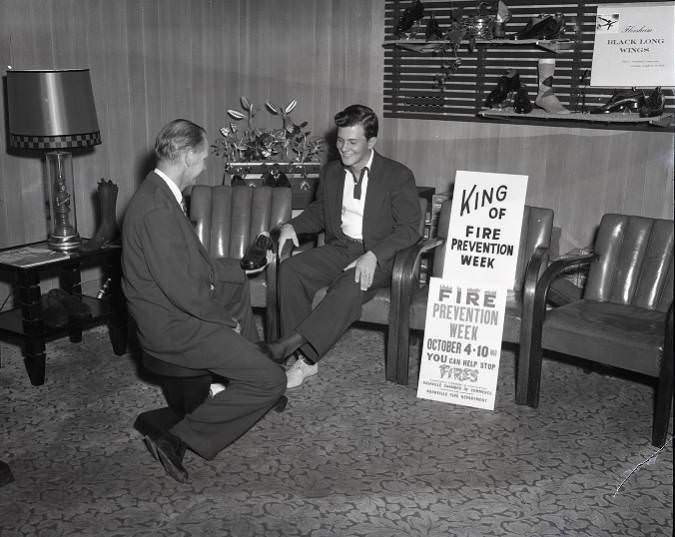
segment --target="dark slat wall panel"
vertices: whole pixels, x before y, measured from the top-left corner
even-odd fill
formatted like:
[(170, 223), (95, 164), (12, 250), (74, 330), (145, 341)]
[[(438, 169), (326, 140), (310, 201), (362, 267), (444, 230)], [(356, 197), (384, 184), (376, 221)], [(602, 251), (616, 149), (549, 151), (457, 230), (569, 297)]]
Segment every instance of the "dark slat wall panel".
[[(529, 18), (542, 13), (564, 13), (566, 22), (565, 38), (577, 41), (573, 49), (555, 54), (533, 46), (517, 45), (480, 45), (471, 53), (465, 43), (457, 53), (462, 61), (461, 68), (448, 78), (442, 91), (434, 85), (434, 78), (441, 72), (442, 56), (431, 53), (417, 53), (389, 45), (385, 47), (384, 106), (387, 117), (478, 121), (476, 115), (489, 92), (494, 88), (499, 77), (509, 68), (518, 70), (522, 82), (527, 85), (531, 99), (535, 99), (538, 84), (537, 61), (542, 58), (552, 58), (556, 60), (554, 79), (554, 91), (562, 103), (573, 111), (580, 111), (605, 103), (611, 94), (612, 88), (592, 88), (580, 83), (583, 72), (591, 69), (594, 37), (596, 7), (611, 0), (591, 2), (561, 2), (541, 0), (537, 2), (507, 2), (514, 18), (506, 25), (507, 36), (525, 27)], [(447, 29), (450, 19), (450, 8), (462, 8), (465, 15), (475, 16), (477, 2), (461, 0), (450, 1), (428, 0), (423, 3), (425, 7), (425, 21), (432, 13), (443, 29)], [(386, 0), (385, 28), (386, 40), (395, 39), (394, 29), (401, 12), (412, 4), (412, 0)], [(675, 112), (675, 97), (666, 89), (666, 108)], [(434, 106), (419, 106), (419, 101), (425, 97), (433, 98)], [(424, 39), (423, 32), (417, 37)], [(644, 129), (644, 125), (635, 128)]]

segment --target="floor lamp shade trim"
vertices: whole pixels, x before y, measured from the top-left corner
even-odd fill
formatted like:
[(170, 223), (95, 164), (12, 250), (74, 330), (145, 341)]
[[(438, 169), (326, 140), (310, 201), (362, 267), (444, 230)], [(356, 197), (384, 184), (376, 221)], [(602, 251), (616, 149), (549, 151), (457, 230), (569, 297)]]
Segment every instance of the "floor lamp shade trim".
[(77, 229), (71, 149), (91, 147), (100, 144), (101, 140), (89, 70), (84, 68), (64, 70), (7, 70), (7, 99), (8, 103), (9, 147), (24, 150), (45, 151), (50, 204), (49, 246), (57, 250), (72, 250), (80, 246), (80, 239)]

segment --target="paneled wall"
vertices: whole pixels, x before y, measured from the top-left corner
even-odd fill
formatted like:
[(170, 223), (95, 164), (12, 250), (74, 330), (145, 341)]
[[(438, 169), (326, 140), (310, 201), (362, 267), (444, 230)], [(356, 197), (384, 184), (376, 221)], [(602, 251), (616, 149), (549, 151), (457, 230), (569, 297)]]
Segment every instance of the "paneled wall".
[[(308, 120), (315, 134), (324, 134), (331, 126), (333, 113), (349, 104), (362, 101), (382, 113), (384, 0), (0, 0), (0, 66), (20, 69), (90, 67), (103, 142), (90, 153), (74, 158), (79, 229), (84, 236), (95, 232), (94, 195), (99, 178), (111, 179), (120, 186), (118, 214), (121, 218), (126, 203), (152, 163), (151, 147), (156, 131), (171, 118), (185, 117), (201, 123), (213, 137), (225, 121), (225, 109), (238, 107), (240, 94), (261, 106), (267, 98), (281, 105), (297, 97), (296, 121)], [(590, 231), (603, 211), (614, 210), (673, 217), (673, 133), (630, 133), (508, 125), (404, 120), (383, 120), (379, 145), (383, 152), (409, 164), (421, 184), (446, 191), (457, 169), (487, 170), (530, 174), (528, 201), (556, 209), (556, 225), (562, 229), (561, 249), (588, 244)], [(46, 236), (43, 168), (41, 158), (7, 153), (5, 128), (0, 129), (0, 248), (42, 239)], [(201, 183), (218, 184), (223, 164), (214, 157)], [(263, 126), (276, 120), (262, 109), (256, 119)], [(0, 111), (6, 117), (4, 94)]]
[[(261, 107), (266, 99), (285, 104), (294, 97), (299, 100), (293, 119), (310, 121), (316, 134), (328, 129), (334, 109), (357, 100), (380, 104), (382, 70), (379, 44), (383, 37), (383, 7), (377, 2), (290, 0), (4, 0), (0, 4), (0, 65), (20, 69), (90, 67), (103, 141), (91, 154), (75, 158), (75, 167), (79, 229), (86, 235), (95, 229), (92, 194), (100, 177), (110, 178), (120, 185), (120, 212), (151, 163), (150, 150), (156, 131), (171, 118), (187, 117), (203, 125), (213, 137), (225, 122), (225, 109), (239, 107), (239, 96), (244, 94)], [(6, 129), (0, 130), (0, 247), (41, 239), (45, 235), (42, 167), (40, 159), (6, 154)], [(214, 159), (203, 182), (217, 182), (221, 174), (221, 163)], [(277, 120), (262, 110), (255, 120), (261, 124)]]
[(457, 170), (496, 172), (528, 175), (527, 203), (552, 208), (555, 214), (554, 224), (559, 235), (559, 249), (561, 253), (591, 244), (595, 227), (604, 213), (615, 212), (673, 219), (673, 172), (674, 140), (673, 133), (593, 130), (476, 122), (447, 122), (423, 120), (385, 120), (386, 151), (395, 154), (415, 171), (419, 183), (436, 186), (438, 192), (447, 191)]

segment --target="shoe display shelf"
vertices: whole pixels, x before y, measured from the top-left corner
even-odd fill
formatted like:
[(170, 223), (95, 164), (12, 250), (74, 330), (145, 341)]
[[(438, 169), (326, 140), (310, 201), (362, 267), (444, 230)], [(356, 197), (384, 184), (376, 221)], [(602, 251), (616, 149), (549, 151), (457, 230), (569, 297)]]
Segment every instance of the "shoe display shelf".
[[(546, 40), (532, 39), (517, 40), (503, 38), (505, 39), (478, 39), (474, 41), (477, 46), (533, 46), (555, 53), (563, 52), (572, 50), (575, 42), (573, 40), (565, 39)], [(395, 46), (408, 51), (419, 53), (433, 53), (440, 52), (449, 48), (451, 44), (445, 40), (403, 39), (396, 40), (386, 40), (382, 46)], [(469, 41), (463, 41), (462, 44), (466, 45)]]
[(280, 171), (288, 178), (292, 189), (292, 210), (302, 210), (313, 200), (318, 182), (321, 163), (317, 162), (306, 162), (302, 163), (292, 162), (229, 162), (223, 178), (223, 185), (230, 185), (233, 177), (238, 174), (249, 187), (263, 186), (264, 175), (270, 172), (274, 166), (278, 166)]
[(568, 114), (555, 114), (549, 113), (542, 109), (535, 108), (529, 113), (525, 114), (521, 114), (514, 112), (512, 107), (505, 107), (502, 109), (485, 109), (478, 112), (479, 116), (492, 119), (499, 118), (511, 120), (516, 119), (529, 120), (534, 119), (541, 120), (562, 121), (589, 122), (609, 124), (647, 124), (662, 127), (670, 127), (674, 126), (675, 117), (673, 113), (665, 113), (659, 116), (651, 117), (640, 117), (638, 113), (620, 112), (601, 114), (596, 114), (575, 112)]

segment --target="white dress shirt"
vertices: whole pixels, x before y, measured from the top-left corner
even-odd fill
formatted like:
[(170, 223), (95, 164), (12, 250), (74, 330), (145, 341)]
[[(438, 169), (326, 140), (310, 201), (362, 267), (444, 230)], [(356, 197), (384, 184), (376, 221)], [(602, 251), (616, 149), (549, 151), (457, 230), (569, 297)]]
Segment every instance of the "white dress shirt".
[(154, 171), (167, 185), (173, 194), (180, 207), (184, 210), (185, 204), (184, 199), (182, 193), (176, 184), (163, 172), (155, 167)]
[(367, 170), (362, 180), (361, 187), (361, 194), (360, 199), (354, 199), (354, 187), (358, 178), (354, 177), (350, 170), (345, 168), (341, 216), (342, 220), (341, 227), (342, 231), (349, 237), (358, 240), (363, 240), (363, 233), (362, 231), (364, 210), (370, 171), (374, 154), (372, 149), (366, 166)]

